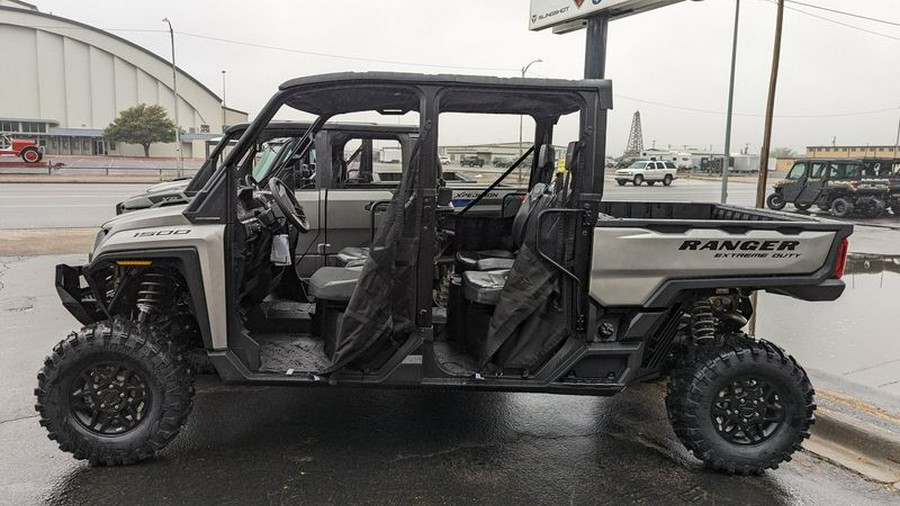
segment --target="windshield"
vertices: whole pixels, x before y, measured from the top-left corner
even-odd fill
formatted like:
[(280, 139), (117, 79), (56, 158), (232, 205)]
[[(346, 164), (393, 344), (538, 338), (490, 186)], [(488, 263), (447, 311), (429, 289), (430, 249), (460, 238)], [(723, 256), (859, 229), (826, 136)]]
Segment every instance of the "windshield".
[(239, 137), (243, 134), (243, 130), (234, 131), (222, 136), (218, 143), (200, 168), (188, 184), (185, 190), (188, 193), (193, 193), (199, 191), (208, 181), (216, 169), (224, 159), (226, 147), (233, 147)]
[(786, 179), (792, 180), (796, 180), (800, 179), (803, 175), (806, 169), (806, 165), (803, 163), (796, 163), (792, 168), (788, 174), (787, 173)]
[(262, 148), (258, 153), (255, 165), (252, 170), (252, 177), (255, 181), (259, 182), (265, 179), (277, 159), (279, 154), (284, 147), (286, 139), (278, 139), (264, 143)]
[(636, 162), (630, 165), (628, 168), (633, 169), (640, 169), (644, 168), (647, 162), (640, 161), (642, 162)]

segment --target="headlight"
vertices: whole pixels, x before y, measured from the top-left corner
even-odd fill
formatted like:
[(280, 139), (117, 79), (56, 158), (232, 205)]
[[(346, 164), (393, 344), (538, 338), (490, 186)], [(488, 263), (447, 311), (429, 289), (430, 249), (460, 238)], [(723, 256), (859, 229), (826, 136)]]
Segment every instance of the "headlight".
[(92, 261), (94, 253), (99, 246), (103, 241), (107, 235), (109, 231), (106, 229), (101, 228), (96, 235), (90, 250), (89, 252), (88, 261)]

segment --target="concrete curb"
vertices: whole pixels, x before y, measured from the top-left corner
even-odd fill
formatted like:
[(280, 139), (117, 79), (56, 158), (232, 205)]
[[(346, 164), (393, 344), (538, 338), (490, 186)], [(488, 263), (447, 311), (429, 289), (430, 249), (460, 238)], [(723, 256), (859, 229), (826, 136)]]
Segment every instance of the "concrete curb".
[(838, 412), (827, 408), (819, 407), (816, 412), (816, 422), (812, 430), (812, 437), (803, 445), (807, 450), (829, 461), (858, 473), (871, 480), (900, 487), (900, 433), (880, 427), (844, 413)]
[(900, 487), (900, 435), (858, 420), (845, 414), (835, 412), (821, 407), (817, 412), (817, 418), (812, 437), (803, 445), (807, 450), (829, 461), (858, 473), (871, 480)]

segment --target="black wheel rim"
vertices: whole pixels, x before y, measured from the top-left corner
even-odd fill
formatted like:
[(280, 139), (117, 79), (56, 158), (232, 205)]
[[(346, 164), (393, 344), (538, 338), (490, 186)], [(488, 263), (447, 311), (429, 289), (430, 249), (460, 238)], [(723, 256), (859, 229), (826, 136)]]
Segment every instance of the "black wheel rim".
[(150, 408), (151, 393), (142, 374), (129, 365), (122, 362), (108, 362), (93, 365), (85, 370), (73, 381), (70, 394), (71, 415), (86, 429), (98, 435), (119, 435), (132, 430), (144, 420)]
[(779, 391), (772, 384), (753, 378), (747, 378), (733, 381), (718, 392), (712, 402), (711, 413), (712, 422), (720, 436), (732, 443), (740, 445), (751, 445), (761, 443), (771, 438), (785, 421), (785, 408)]

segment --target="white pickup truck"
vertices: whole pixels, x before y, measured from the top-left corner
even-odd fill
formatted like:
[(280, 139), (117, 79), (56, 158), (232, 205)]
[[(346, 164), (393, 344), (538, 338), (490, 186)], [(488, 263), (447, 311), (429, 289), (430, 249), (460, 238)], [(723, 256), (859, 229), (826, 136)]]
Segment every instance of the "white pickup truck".
[(615, 171), (614, 178), (620, 187), (631, 181), (635, 186), (639, 186), (645, 182), (652, 187), (659, 180), (663, 185), (668, 186), (677, 178), (677, 169), (673, 162), (653, 161), (636, 161), (626, 168)]

